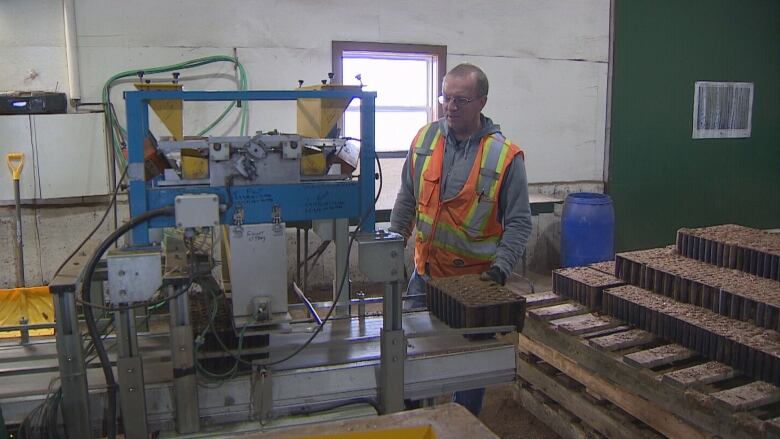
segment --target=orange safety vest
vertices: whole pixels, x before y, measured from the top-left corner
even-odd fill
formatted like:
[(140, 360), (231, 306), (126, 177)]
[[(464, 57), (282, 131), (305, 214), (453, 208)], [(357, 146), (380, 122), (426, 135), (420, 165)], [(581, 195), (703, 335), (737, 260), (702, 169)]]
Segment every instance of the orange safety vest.
[(410, 167), (417, 203), (415, 258), (416, 271), (420, 274), (427, 273), (433, 277), (440, 277), (479, 273), (488, 270), (495, 257), (497, 247), (504, 227), (498, 220), (498, 194), (507, 169), (516, 155), (524, 156), (520, 148), (499, 134), (492, 134), (482, 138), (471, 172), (461, 191), (453, 198), (440, 201), (441, 176), (445, 145), (445, 135), (435, 122), (424, 127), (419, 131), (412, 144), (412, 163)]

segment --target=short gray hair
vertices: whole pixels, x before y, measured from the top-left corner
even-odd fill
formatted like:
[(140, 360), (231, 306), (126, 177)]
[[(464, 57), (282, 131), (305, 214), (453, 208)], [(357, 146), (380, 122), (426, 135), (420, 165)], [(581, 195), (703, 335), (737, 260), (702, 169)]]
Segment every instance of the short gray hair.
[(446, 76), (467, 76), (473, 73), (476, 77), (476, 91), (478, 96), (488, 96), (489, 84), (487, 77), (482, 69), (470, 63), (461, 63), (450, 70)]

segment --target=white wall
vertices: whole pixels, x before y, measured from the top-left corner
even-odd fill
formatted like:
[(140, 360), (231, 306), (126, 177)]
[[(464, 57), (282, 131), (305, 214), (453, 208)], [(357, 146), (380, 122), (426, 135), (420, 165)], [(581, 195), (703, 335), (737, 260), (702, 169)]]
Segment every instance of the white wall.
[[(526, 151), (526, 167), (535, 191), (552, 193), (569, 183), (600, 185), (603, 167), (609, 23), (609, 0), (469, 0), (457, 1), (363, 0), (327, 1), (303, 0), (274, 1), (264, 0), (75, 0), (83, 102), (99, 102), (104, 82), (119, 71), (171, 64), (207, 55), (232, 55), (234, 48), (248, 71), (250, 89), (288, 89), (296, 87), (298, 78), (314, 84), (331, 72), (331, 40), (342, 40), (447, 45), (449, 67), (466, 60), (482, 67), (490, 78), (491, 91), (485, 113), (502, 126), (502, 131)], [(0, 9), (0, 90), (67, 90), (61, 1), (55, 0), (1, 0)], [(294, 103), (254, 103), (250, 112), (250, 130), (295, 130)], [(185, 89), (235, 89), (234, 71), (228, 64), (182, 72)], [(185, 108), (185, 135), (196, 132), (220, 113), (224, 104), (197, 104)], [(130, 81), (116, 87), (112, 96), (122, 121), (121, 91), (130, 89)], [(211, 134), (237, 133), (236, 116)], [(385, 192), (391, 201), (397, 176), (386, 175)], [(43, 271), (58, 263), (42, 261)], [(14, 270), (3, 261), (2, 270)], [(93, 226), (85, 223), (85, 233)], [(152, 115), (152, 125), (159, 127)]]
[[(112, 74), (126, 70), (174, 63), (206, 55), (232, 55), (234, 47), (249, 72), (251, 89), (283, 89), (295, 87), (299, 78), (313, 84), (331, 71), (331, 40), (346, 40), (447, 45), (449, 68), (464, 60), (482, 66), (491, 80), (491, 93), (485, 113), (502, 125), (504, 132), (526, 150), (530, 182), (602, 180), (607, 75), (609, 0), (532, 1), (528, 0), (466, 1), (407, 1), (351, 0), (347, 1), (151, 0), (76, 0), (76, 9), (83, 101), (99, 102), (102, 85)], [(67, 89), (61, 2), (52, 0), (5, 0), (0, 3), (0, 58), (14, 61), (0, 63), (0, 89)], [(250, 128), (294, 130), (295, 122), (292, 104), (253, 104)], [(232, 68), (226, 65), (183, 72), (184, 77), (214, 72), (224, 75), (220, 78), (184, 82), (188, 89), (234, 88)], [(185, 125), (191, 133), (201, 127), (223, 108), (221, 104), (192, 104), (200, 107), (187, 113)], [(114, 98), (118, 102), (125, 85), (117, 88)]]

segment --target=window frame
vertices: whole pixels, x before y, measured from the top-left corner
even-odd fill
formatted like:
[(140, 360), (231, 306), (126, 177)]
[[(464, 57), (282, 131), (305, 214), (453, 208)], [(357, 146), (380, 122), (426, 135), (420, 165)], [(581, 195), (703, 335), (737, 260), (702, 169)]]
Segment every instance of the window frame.
[[(367, 42), (351, 41), (332, 41), (332, 67), (334, 75), (334, 83), (343, 84), (343, 56), (344, 52), (386, 53), (403, 55), (410, 54), (416, 54), (436, 57), (437, 70), (434, 87), (431, 118), (436, 121), (439, 117), (440, 107), (435, 97), (440, 93), (441, 85), (447, 70), (447, 46), (434, 45)], [(406, 157), (407, 151), (377, 151), (376, 155), (380, 158), (401, 158)], [(343, 128), (343, 118), (338, 124)]]

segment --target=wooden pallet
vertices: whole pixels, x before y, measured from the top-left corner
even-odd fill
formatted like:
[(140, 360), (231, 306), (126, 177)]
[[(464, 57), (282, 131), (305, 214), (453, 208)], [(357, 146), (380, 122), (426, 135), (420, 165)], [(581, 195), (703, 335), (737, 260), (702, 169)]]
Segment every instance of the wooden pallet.
[(644, 434), (652, 434), (645, 425), (665, 436), (688, 439), (713, 437), (756, 438), (780, 438), (780, 389), (772, 384), (747, 378), (731, 367), (705, 359), (692, 350), (660, 340), (648, 332), (631, 328), (623, 322), (610, 317), (593, 314), (573, 301), (557, 300), (548, 293), (537, 293), (538, 301), (528, 300), (528, 317), (519, 339), (519, 350), (526, 355), (518, 360), (518, 372), (521, 380), (579, 417), (583, 422), (605, 437), (643, 437), (627, 430), (615, 430), (616, 426), (594, 406), (599, 405), (585, 397), (574, 397), (572, 391), (564, 392), (552, 384), (549, 374), (545, 377), (538, 365), (539, 361), (580, 384), (590, 393), (618, 407), (644, 424), (633, 424)]
[(534, 355), (528, 355), (521, 353), (518, 362), (519, 379), (513, 398), (562, 437), (568, 439), (591, 438), (620, 438), (655, 439), (663, 437), (659, 433), (599, 395), (590, 393), (588, 388)]

